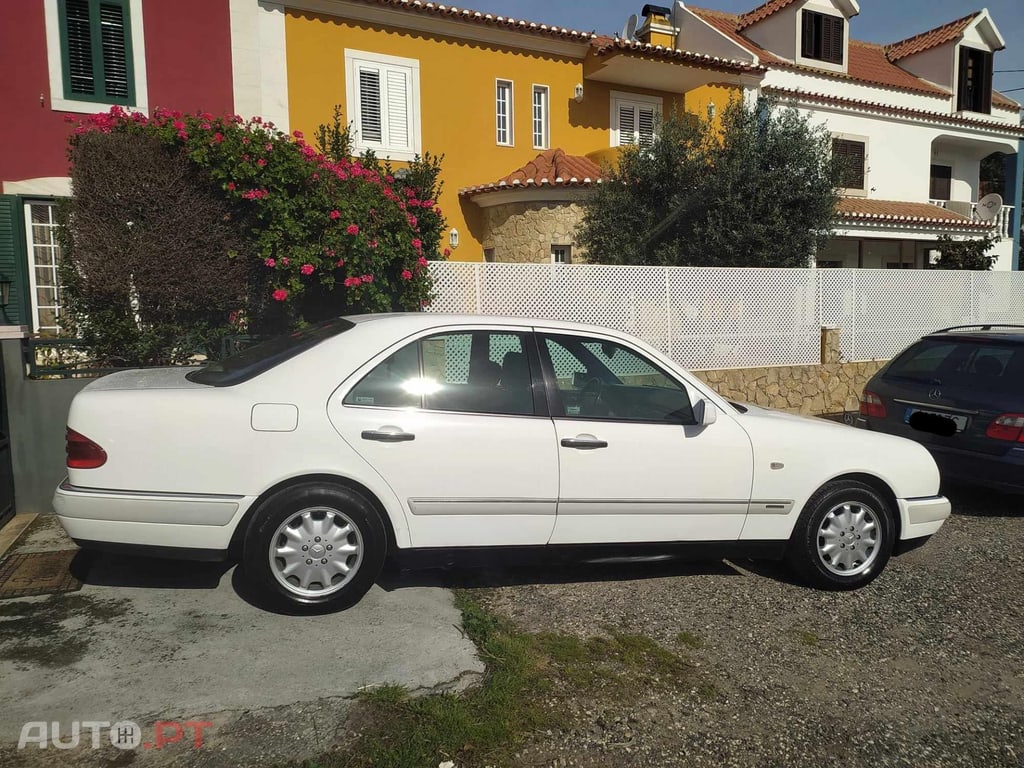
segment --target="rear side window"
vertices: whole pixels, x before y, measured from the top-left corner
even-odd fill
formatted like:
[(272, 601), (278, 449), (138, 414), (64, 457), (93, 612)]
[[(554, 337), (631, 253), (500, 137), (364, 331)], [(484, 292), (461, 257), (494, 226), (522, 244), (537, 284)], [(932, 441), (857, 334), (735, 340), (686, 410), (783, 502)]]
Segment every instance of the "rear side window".
[(251, 379), (331, 338), (355, 327), (352, 322), (343, 318), (335, 318), (286, 335), (277, 337), (248, 348), (221, 361), (210, 363), (198, 370), (189, 373), (186, 377), (191, 381), (218, 387), (231, 386)]
[(1009, 392), (1019, 390), (1024, 379), (1024, 346), (1020, 345), (972, 340), (948, 340), (926, 339), (910, 348), (892, 363), (885, 374), (885, 378), (897, 378), (924, 383), (934, 383), (975, 388), (979, 391)]

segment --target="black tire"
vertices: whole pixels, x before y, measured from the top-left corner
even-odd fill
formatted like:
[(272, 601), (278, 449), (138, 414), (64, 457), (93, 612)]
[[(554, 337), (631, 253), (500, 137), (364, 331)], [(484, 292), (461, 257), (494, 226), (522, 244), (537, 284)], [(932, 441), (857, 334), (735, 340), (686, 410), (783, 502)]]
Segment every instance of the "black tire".
[[(324, 612), (348, 608), (358, 602), (376, 581), (383, 565), (387, 549), (387, 536), (383, 521), (375, 508), (361, 494), (342, 486), (310, 484), (283, 489), (266, 500), (252, 517), (245, 536), (242, 562), (246, 575), (271, 604), (305, 612)], [(271, 546), (287, 546), (294, 538), (296, 547), (317, 547), (316, 553), (308, 549), (297, 562), (294, 556), (271, 559)], [(316, 572), (324, 576), (303, 587), (298, 576), (285, 576), (284, 567), (290, 563), (305, 577)], [(358, 554), (343, 552), (354, 546)], [(305, 525), (323, 527), (307, 531)], [(345, 573), (338, 571), (342, 566), (350, 569)], [(329, 564), (320, 571), (319, 562)], [(281, 533), (287, 523), (289, 532)], [(344, 535), (349, 526), (353, 532)], [(315, 538), (317, 532), (325, 535)]]
[[(854, 480), (837, 480), (824, 485), (807, 502), (795, 526), (787, 551), (787, 562), (796, 575), (813, 587), (831, 590), (852, 590), (868, 584), (882, 572), (893, 551), (895, 532), (892, 506), (872, 487)], [(870, 547), (865, 543), (873, 534), (875, 538)], [(841, 526), (844, 519), (854, 525)], [(848, 512), (852, 519), (842, 517)]]

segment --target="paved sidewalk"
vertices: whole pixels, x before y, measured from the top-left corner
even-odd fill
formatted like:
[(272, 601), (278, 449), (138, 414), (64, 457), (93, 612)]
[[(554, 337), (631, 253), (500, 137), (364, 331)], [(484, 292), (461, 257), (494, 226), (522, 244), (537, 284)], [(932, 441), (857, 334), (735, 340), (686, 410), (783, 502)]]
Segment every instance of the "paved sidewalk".
[[(56, 749), (10, 751), (27, 721), (57, 721), (67, 730), (73, 721), (135, 721), (145, 729), (158, 720), (214, 719), (200, 763), (204, 765), (230, 743), (231, 765), (244, 762), (234, 747), (263, 756), (302, 757), (323, 751), (343, 723), (348, 699), (362, 687), (397, 682), (415, 690), (466, 684), (484, 669), (471, 642), (459, 632), (460, 619), (449, 590), (429, 587), (398, 588), (388, 592), (376, 587), (353, 609), (325, 616), (286, 616), (269, 613), (248, 601), (244, 582), (230, 565), (145, 560), (80, 554), (72, 566), (85, 583), (79, 593), (0, 601), (0, 765), (58, 758)], [(73, 548), (53, 519), (41, 518), (11, 551), (22, 552)], [(160, 762), (177, 752), (177, 764), (200, 759), (177, 746), (161, 752), (137, 750), (142, 765)], [(61, 764), (100, 757), (86, 749), (60, 753)]]

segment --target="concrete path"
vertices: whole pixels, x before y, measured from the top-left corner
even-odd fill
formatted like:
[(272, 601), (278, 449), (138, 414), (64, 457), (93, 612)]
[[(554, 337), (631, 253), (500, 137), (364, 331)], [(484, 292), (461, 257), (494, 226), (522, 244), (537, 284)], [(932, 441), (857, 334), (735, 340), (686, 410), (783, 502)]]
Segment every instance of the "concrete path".
[[(177, 563), (102, 556), (91, 561), (81, 552), (71, 571), (81, 568), (84, 586), (78, 593), (0, 601), (0, 746), (0, 764), (36, 763), (27, 752), (10, 752), (26, 721), (57, 721), (68, 730), (72, 721), (137, 722), (147, 738), (155, 721), (211, 719), (205, 716), (218, 713), (199, 764), (213, 764), (211, 747), (228, 752), (232, 732), (245, 734), (246, 749), (271, 758), (282, 745), (288, 749), (277, 758), (314, 756), (343, 723), (348, 699), (363, 687), (395, 682), (416, 690), (464, 684), (484, 670), (472, 643), (459, 631), (460, 618), (450, 591), (427, 587), (400, 588), (387, 592), (376, 586), (355, 608), (325, 616), (283, 616), (265, 611), (246, 599), (246, 586), (234, 569), (222, 564)], [(47, 530), (45, 524), (12, 552), (68, 548), (57, 531)], [(140, 747), (138, 756), (148, 765), (160, 760)], [(262, 746), (250, 739), (274, 733), (274, 740)], [(176, 747), (174, 762), (193, 762)], [(231, 750), (233, 764), (247, 762)], [(79, 752), (61, 753), (62, 762)], [(46, 750), (51, 760), (58, 756), (53, 748)]]

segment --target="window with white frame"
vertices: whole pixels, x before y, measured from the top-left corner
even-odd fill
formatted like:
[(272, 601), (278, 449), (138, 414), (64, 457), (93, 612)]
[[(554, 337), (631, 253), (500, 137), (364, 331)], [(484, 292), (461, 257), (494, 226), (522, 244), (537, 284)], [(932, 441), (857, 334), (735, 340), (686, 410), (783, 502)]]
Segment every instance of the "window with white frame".
[(551, 245), (551, 262), (557, 264), (566, 264), (571, 263), (571, 245)]
[(30, 270), (29, 274), (32, 304), (32, 325), (35, 332), (56, 336), (60, 334), (61, 301), (58, 276), (58, 269), (61, 257), (56, 216), (56, 204), (48, 202), (30, 202), (25, 207), (26, 227)]
[(371, 150), (382, 158), (410, 161), (420, 152), (421, 140), (419, 90), (419, 64), (417, 60), (351, 50), (346, 50), (347, 112), (353, 119), (353, 149), (357, 152)]
[(548, 149), (550, 145), (549, 93), (549, 87), (541, 85), (533, 85), (533, 107), (532, 111), (533, 125), (533, 145), (535, 149)]
[(611, 123), (612, 129), (611, 146), (637, 145), (645, 147), (652, 145), (664, 103), (662, 98), (613, 92), (611, 102)]
[(514, 142), (513, 131), (513, 82), (506, 80), (496, 80), (496, 144), (503, 146), (513, 146)]
[(88, 113), (106, 110), (115, 104), (144, 111), (148, 110), (148, 90), (145, 61), (145, 38), (143, 26), (143, 0), (42, 0), (46, 35), (46, 49), (50, 88), (50, 107), (55, 110)]

